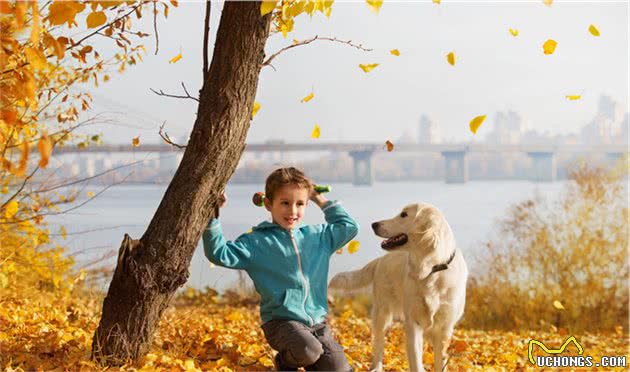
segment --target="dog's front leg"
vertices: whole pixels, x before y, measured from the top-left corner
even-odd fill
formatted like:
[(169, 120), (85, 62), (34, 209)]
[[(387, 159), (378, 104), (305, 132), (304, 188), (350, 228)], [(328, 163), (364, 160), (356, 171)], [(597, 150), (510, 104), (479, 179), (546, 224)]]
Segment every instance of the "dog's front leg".
[(405, 323), (406, 345), (409, 367), (410, 372), (424, 372), (422, 356), (423, 348), (423, 331), (415, 321), (406, 316)]
[(381, 372), (383, 369), (385, 334), (387, 328), (391, 322), (392, 316), (388, 311), (375, 305), (374, 304), (372, 319), (372, 329), (373, 333), (372, 342), (372, 363), (370, 371), (377, 372)]

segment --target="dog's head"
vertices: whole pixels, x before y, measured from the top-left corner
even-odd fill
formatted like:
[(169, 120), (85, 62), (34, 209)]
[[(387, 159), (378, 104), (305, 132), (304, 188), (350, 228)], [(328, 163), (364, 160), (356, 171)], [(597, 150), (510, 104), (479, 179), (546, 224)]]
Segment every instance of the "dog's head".
[[(421, 244), (422, 241), (436, 239), (448, 225), (443, 216), (438, 209), (428, 204), (422, 203), (406, 205), (396, 216), (390, 219), (374, 222), (372, 225), (374, 232), (378, 237), (387, 238), (381, 244), (382, 248), (387, 251), (398, 250), (408, 251), (412, 250), (427, 250), (432, 248), (433, 244)], [(427, 254), (432, 252), (415, 252)]]

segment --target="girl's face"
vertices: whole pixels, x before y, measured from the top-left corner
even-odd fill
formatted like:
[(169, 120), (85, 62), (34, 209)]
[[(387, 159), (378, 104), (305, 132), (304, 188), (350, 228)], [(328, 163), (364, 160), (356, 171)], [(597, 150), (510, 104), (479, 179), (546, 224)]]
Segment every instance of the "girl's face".
[(272, 202), (265, 198), (264, 202), (267, 210), (271, 213), (273, 222), (288, 230), (297, 226), (302, 219), (309, 199), (309, 190), (306, 188), (290, 184), (282, 187), (275, 192)]

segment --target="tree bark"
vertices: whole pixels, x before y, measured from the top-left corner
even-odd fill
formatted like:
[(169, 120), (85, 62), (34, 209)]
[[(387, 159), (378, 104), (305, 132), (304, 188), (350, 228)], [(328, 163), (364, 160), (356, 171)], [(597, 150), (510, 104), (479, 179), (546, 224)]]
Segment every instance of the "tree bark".
[(176, 290), (188, 280), (188, 269), (195, 249), (205, 228), (217, 205), (218, 197), (236, 168), (244, 148), (261, 67), (264, 57), (264, 47), (269, 34), (271, 15), (260, 16), (260, 2), (225, 2), (218, 30), (210, 69), (201, 89), (197, 117), (182, 160), (149, 226), (140, 240), (132, 240), (126, 233), (119, 250), (118, 261), (107, 295), (103, 302), (102, 317), (93, 338), (92, 358), (102, 363), (114, 365), (137, 361), (148, 351), (161, 316)]

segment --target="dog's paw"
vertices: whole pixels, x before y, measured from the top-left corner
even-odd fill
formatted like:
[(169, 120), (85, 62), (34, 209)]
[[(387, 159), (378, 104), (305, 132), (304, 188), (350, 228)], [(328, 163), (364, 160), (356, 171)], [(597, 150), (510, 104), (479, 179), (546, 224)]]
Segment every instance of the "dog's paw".
[(348, 282), (348, 280), (346, 277), (345, 273), (340, 273), (335, 275), (332, 279), (329, 284), (329, 288), (332, 289), (341, 289), (345, 288)]

